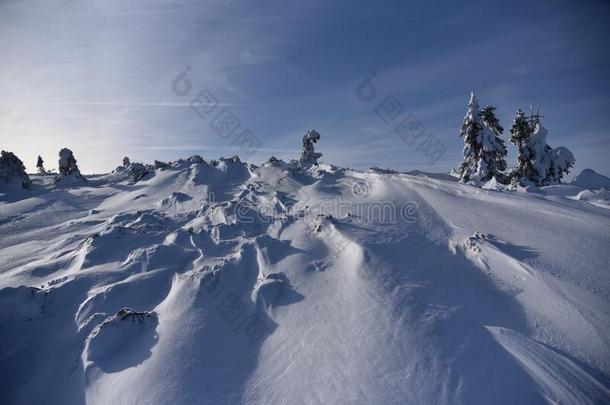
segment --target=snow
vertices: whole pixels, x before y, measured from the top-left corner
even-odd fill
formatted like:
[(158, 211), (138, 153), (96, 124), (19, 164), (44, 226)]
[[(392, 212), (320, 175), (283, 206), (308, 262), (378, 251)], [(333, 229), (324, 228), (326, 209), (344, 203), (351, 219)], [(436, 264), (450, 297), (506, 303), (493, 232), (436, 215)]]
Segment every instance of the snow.
[(451, 175), (414, 171), (409, 174), (377, 169), (361, 172), (321, 163), (299, 170), (276, 158), (258, 167), (233, 157), (208, 163), (198, 156), (161, 165), (142, 165), (148, 172), (135, 182), (127, 160), (121, 170), (67, 185), (46, 176), (33, 176), (31, 189), (0, 189), (0, 396), (5, 403), (88, 404), (296, 403), (423, 404), (606, 403), (610, 401), (610, 275), (609, 270), (610, 216), (607, 192), (596, 187), (600, 176), (584, 170), (571, 184), (508, 189), (492, 179), (483, 189), (460, 183)]
[(574, 178), (570, 183), (570, 184), (591, 190), (597, 190), (604, 189), (610, 191), (610, 178), (609, 178), (598, 173), (591, 169), (584, 169), (577, 175)]

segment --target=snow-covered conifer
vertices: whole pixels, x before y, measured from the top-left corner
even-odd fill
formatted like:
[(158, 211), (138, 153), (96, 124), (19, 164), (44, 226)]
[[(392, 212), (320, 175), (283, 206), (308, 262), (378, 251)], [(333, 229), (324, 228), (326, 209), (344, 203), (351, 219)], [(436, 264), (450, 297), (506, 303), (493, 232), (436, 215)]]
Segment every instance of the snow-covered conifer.
[(512, 170), (511, 177), (519, 184), (523, 178), (529, 178), (534, 176), (535, 172), (531, 162), (532, 157), (532, 153), (529, 147), (529, 139), (532, 134), (532, 127), (521, 109), (517, 109), (514, 121), (510, 131), (510, 142), (517, 146), (518, 151), (517, 160), (517, 167)]
[(493, 176), (502, 181), (504, 176), (503, 172), (506, 168), (506, 160), (507, 150), (502, 138), (503, 128), (495, 115), (495, 107), (490, 105), (481, 110), (480, 115), (485, 128), (482, 132), (482, 136), (481, 143), (482, 147), (481, 158), (485, 163), (485, 167), (487, 167), (487, 173), (483, 176), (482, 180), (490, 180)]
[(561, 146), (554, 149), (551, 161), (551, 164), (547, 173), (547, 182), (550, 184), (559, 184), (565, 175), (568, 174), (575, 163), (575, 157), (571, 151), (564, 147)]
[(59, 153), (59, 159), (58, 163), (59, 169), (59, 179), (67, 176), (72, 176), (76, 178), (84, 179), (77, 165), (77, 162), (71, 150), (67, 148), (62, 148)]
[(499, 138), (503, 134), (504, 128), (500, 125), (499, 121), (495, 115), (496, 106), (489, 105), (481, 109), (480, 115), (482, 120), (485, 125), (493, 131)]
[(566, 147), (561, 147), (554, 149), (546, 143), (546, 139), (548, 132), (540, 123), (536, 121), (533, 133), (529, 139), (528, 148), (531, 152), (531, 162), (534, 169), (534, 174), (528, 179), (539, 186), (558, 184), (566, 173), (567, 174), (575, 162), (573, 154)]
[(464, 139), (463, 159), (457, 171), (461, 182), (468, 182), (472, 180), (476, 173), (477, 169), (477, 164), (480, 153), (480, 146), (479, 139), (482, 128), (479, 116), (478, 102), (473, 92), (468, 105), (468, 110), (463, 120), (462, 126), (458, 135)]
[(127, 168), (130, 164), (130, 160), (126, 155), (123, 159), (123, 167)]
[(314, 145), (320, 139), (320, 135), (317, 131), (313, 130), (308, 130), (305, 134), (302, 139), (302, 153), (299, 162), (299, 168), (308, 168), (318, 164), (317, 160), (323, 155), (321, 153), (315, 152)]
[(25, 167), (22, 161), (15, 155), (11, 152), (1, 151), (0, 160), (0, 180), (6, 183), (14, 184), (18, 184), (27, 189), (31, 183), (29, 177), (25, 171)]
[(490, 180), (495, 176), (500, 177), (506, 168), (505, 158), (506, 154), (506, 148), (500, 136), (503, 130), (494, 114), (494, 107), (490, 106), (480, 111), (478, 101), (475, 95), (471, 93), (467, 112), (464, 118), (459, 134), (464, 139), (463, 160), (458, 169), (461, 182), (478, 183)]
[(511, 131), (511, 140), (518, 148), (518, 165), (511, 175), (513, 182), (524, 185), (531, 184), (542, 186), (560, 183), (564, 175), (568, 173), (575, 163), (574, 155), (566, 147), (553, 148), (546, 143), (548, 132), (541, 124), (538, 115), (526, 118), (521, 110), (518, 110)]
[(46, 174), (47, 172), (44, 167), (44, 162), (41, 156), (39, 155), (37, 159), (37, 163), (36, 166), (39, 174)]

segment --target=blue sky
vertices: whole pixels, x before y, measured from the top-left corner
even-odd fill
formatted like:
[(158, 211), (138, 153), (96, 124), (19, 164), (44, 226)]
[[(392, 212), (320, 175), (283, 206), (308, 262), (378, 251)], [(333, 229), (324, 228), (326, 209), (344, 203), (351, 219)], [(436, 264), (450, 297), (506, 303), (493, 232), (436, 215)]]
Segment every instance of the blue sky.
[[(401, 170), (445, 171), (457, 166), (461, 156), (462, 141), (457, 135), (471, 89), (476, 92), (482, 104), (494, 104), (503, 127), (510, 128), (516, 107), (542, 106), (551, 146), (566, 146), (576, 154), (576, 171), (588, 167), (610, 176), (610, 134), (607, 119), (610, 112), (610, 55), (604, 46), (610, 37), (610, 3), (589, 1), (493, 1), (453, 2), (427, 1), (315, 1), (299, 2), (277, 1), (96, 1), (22, 2), (0, 0), (0, 148), (15, 152), (31, 171), (39, 153), (51, 168), (57, 165), (57, 151), (64, 146), (72, 148), (84, 172), (106, 172), (117, 166), (125, 154), (138, 161), (170, 160), (195, 154), (208, 158), (240, 154), (240, 147), (231, 143), (241, 130), (248, 129), (262, 144), (247, 160), (260, 163), (272, 155), (285, 159), (298, 157), (302, 133), (315, 128), (323, 135), (318, 147), (326, 162), (360, 169), (374, 165)], [(235, 133), (225, 140), (213, 128), (190, 107), (191, 100), (204, 88), (219, 101), (215, 113), (228, 109), (241, 123)], [(426, 130), (410, 145), (393, 131), (405, 116), (414, 117)], [(172, 80), (189, 65), (190, 94), (181, 97), (172, 91)], [(388, 124), (374, 110), (389, 96), (402, 113)], [(377, 98), (366, 103), (357, 96), (358, 85), (372, 74)], [(435, 139), (447, 151), (434, 162), (418, 144), (426, 139)], [(509, 160), (515, 160), (514, 148), (509, 145)]]

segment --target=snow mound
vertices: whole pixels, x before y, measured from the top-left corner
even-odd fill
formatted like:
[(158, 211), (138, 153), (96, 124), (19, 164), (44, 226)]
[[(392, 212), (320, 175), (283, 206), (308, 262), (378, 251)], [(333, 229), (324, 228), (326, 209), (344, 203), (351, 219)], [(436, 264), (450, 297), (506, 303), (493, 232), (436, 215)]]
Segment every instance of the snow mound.
[(20, 188), (28, 189), (32, 183), (25, 171), (25, 167), (20, 159), (11, 152), (1, 151), (0, 160), (0, 186), (6, 189), (15, 188), (15, 187)]
[(504, 184), (497, 180), (498, 179), (494, 176), (491, 180), (487, 181), (482, 187), (483, 189), (494, 190), (505, 190), (509, 188)]
[(300, 294), (292, 289), (289, 281), (286, 275), (282, 273), (270, 273), (265, 276), (258, 288), (257, 295), (257, 302), (259, 302), (265, 307), (274, 307), (284, 305), (289, 305), (300, 301), (305, 298)]
[(158, 339), (156, 332), (158, 324), (158, 318), (156, 312), (137, 312), (130, 308), (123, 308), (114, 315), (109, 317), (93, 330), (86, 341), (83, 357), (87, 376), (94, 380), (96, 376), (93, 369), (98, 368), (106, 372), (116, 372), (124, 370), (130, 367), (135, 367), (150, 357), (152, 348)]
[(577, 200), (584, 201), (596, 206), (608, 209), (610, 209), (610, 190), (605, 190), (607, 189), (603, 188), (597, 191), (585, 190), (580, 192), (575, 196), (570, 198)]

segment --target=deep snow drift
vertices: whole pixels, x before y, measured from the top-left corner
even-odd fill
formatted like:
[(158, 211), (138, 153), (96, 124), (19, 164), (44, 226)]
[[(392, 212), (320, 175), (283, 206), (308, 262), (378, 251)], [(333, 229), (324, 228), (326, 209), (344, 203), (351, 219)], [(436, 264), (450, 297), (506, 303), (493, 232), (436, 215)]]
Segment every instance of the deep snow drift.
[(197, 157), (133, 173), (126, 166), (108, 175), (87, 177), (87, 182), (54, 182), (52, 176), (33, 176), (31, 189), (0, 190), (0, 399), (6, 404), (221, 404), (225, 403), (296, 404), (396, 403), (423, 404), (607, 403), (610, 399), (610, 272), (610, 215), (607, 191), (582, 188), (592, 177), (589, 172), (573, 184), (509, 191), (481, 189), (457, 183), (451, 176), (374, 170), (360, 172), (327, 165), (313, 166), (303, 173), (276, 159), (259, 167), (229, 158), (210, 164)]

